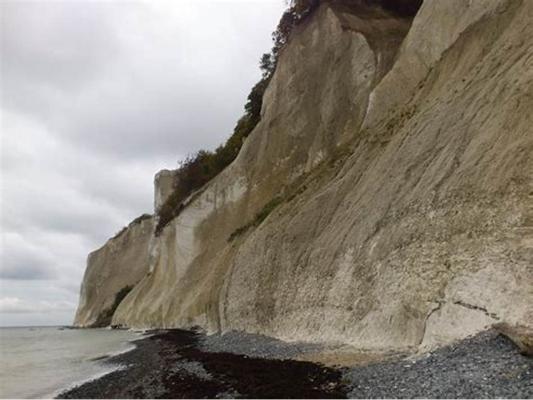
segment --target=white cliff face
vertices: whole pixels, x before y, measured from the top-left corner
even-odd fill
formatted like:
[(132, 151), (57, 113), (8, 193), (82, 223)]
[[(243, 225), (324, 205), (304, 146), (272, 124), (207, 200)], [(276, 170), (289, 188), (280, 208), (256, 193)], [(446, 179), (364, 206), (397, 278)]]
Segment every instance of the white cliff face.
[(154, 212), (158, 213), (157, 212), (170, 195), (174, 188), (177, 183), (176, 180), (176, 170), (161, 170), (155, 175), (154, 180)]
[[(341, 342), (367, 349), (427, 349), (471, 334), (499, 321), (533, 326), (533, 156), (533, 94), (533, 2), (516, 0), (452, 1), (426, 0), (413, 22), (361, 5), (347, 7), (341, 2), (323, 6), (296, 31), (283, 53), (263, 101), (262, 120), (246, 141), (237, 159), (199, 193), (159, 236), (151, 239), (150, 271), (118, 306), (112, 323), (141, 328), (201, 326), (212, 332), (238, 329), (294, 340)], [(269, 214), (261, 223), (251, 224), (261, 210)], [(230, 236), (246, 224), (239, 235)]]
[[(275, 74), (265, 95), (261, 121), (248, 139), (235, 162), (210, 183), (196, 198), (163, 232), (153, 275), (143, 281), (117, 310), (114, 321), (118, 324), (130, 324), (135, 319), (135, 326), (200, 324), (214, 330), (218, 329), (218, 316), (213, 319), (204, 315), (206, 306), (213, 313), (218, 314), (218, 297), (229, 266), (218, 262), (216, 268), (205, 265), (232, 253), (234, 246), (228, 245), (228, 239), (233, 232), (250, 221), (270, 199), (281, 194), (290, 183), (299, 179), (337, 151), (338, 147), (348, 142), (363, 120), (369, 95), (375, 83), (391, 65), (394, 52), (402, 42), (397, 38), (407, 33), (411, 21), (392, 17), (379, 9), (368, 12), (368, 18), (363, 20), (344, 10), (322, 6), (317, 16), (302, 26), (282, 54)], [(376, 33), (380, 31), (387, 40), (373, 50), (361, 30)], [(188, 284), (189, 278), (203, 287), (195, 289)], [(156, 281), (173, 287), (168, 291), (162, 289)], [(150, 302), (141, 301), (139, 297), (150, 298)], [(172, 278), (165, 284), (170, 270)], [(178, 299), (174, 293), (183, 293)]]
[(149, 243), (154, 227), (153, 216), (131, 224), (115, 237), (111, 239), (101, 248), (89, 254), (87, 262), (87, 267), (81, 288), (80, 300), (74, 323), (75, 326), (82, 327), (105, 326), (110, 324), (117, 294), (122, 290), (126, 291), (134, 287), (148, 272), (149, 262), (148, 257)]

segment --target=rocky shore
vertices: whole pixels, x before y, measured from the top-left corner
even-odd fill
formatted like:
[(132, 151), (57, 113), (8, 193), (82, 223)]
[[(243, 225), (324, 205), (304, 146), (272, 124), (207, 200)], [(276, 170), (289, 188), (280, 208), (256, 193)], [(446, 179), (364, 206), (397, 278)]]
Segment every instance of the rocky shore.
[[(258, 398), (346, 398), (347, 390), (342, 383), (342, 372), (313, 363), (272, 358), (251, 357), (247, 355), (224, 352), (210, 352), (209, 347), (214, 345), (213, 338), (206, 344), (202, 343), (203, 335), (191, 331), (174, 330), (163, 332), (159, 332), (137, 342), (137, 349), (105, 361), (128, 367), (61, 394), (58, 398), (222, 398), (235, 397)], [(227, 337), (219, 336), (218, 347)], [(268, 340), (257, 345), (269, 347)], [(290, 348), (291, 355), (297, 352), (294, 348)]]
[(412, 357), (392, 362), (378, 363), (359, 368), (352, 368), (344, 370), (344, 378), (349, 384), (350, 389), (348, 394), (349, 398), (533, 398), (533, 358), (522, 355), (516, 345), (507, 338), (494, 331), (486, 331), (471, 338), (418, 357)]
[(307, 344), (290, 344), (262, 336), (233, 333), (224, 335), (206, 336), (198, 332), (179, 330), (153, 332), (138, 342), (135, 350), (101, 362), (123, 365), (124, 368), (70, 390), (62, 393), (58, 398), (412, 398), (416, 397), (437, 398), (533, 398), (533, 358), (524, 356), (510, 340), (493, 331), (488, 331), (463, 341), (428, 354), (349, 367), (327, 367), (317, 363), (295, 360), (295, 358), (321, 350), (319, 346)]

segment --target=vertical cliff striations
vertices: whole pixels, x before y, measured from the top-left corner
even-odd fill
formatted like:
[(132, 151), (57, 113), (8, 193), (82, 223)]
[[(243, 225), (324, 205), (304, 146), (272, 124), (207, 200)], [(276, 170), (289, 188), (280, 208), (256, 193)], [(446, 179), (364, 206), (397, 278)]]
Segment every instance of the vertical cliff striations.
[(101, 248), (89, 254), (87, 262), (87, 266), (81, 287), (80, 300), (75, 319), (75, 325), (82, 327), (100, 327), (110, 325), (112, 317), (119, 303), (132, 288), (148, 273), (149, 263), (149, 246), (154, 230), (154, 217), (147, 215), (143, 215), (131, 223), (111, 239)]
[[(139, 328), (201, 326), (209, 331), (244, 330), (286, 339), (350, 343), (364, 349), (401, 349), (428, 348), (466, 336), (498, 321), (533, 326), (533, 152), (533, 25), (533, 2), (517, 0), (425, 0), (413, 20), (364, 1), (326, 1), (294, 31), (280, 55), (277, 67), (264, 96), (260, 122), (245, 142), (236, 160), (190, 199), (186, 207), (157, 235), (144, 235), (135, 242), (121, 241), (118, 259), (107, 258), (114, 240), (98, 251), (104, 261), (90, 257), (75, 324), (91, 326), (111, 301), (110, 291), (103, 297), (96, 291), (108, 286), (105, 276), (127, 286), (132, 283), (119, 258), (143, 249), (135, 264), (143, 275), (113, 313), (112, 324)], [(157, 205), (170, 188), (157, 187)]]

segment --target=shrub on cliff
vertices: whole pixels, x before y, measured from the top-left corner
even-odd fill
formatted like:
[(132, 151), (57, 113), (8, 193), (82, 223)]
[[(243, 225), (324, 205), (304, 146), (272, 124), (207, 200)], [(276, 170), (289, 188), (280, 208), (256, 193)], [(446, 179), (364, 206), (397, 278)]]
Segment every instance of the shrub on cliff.
[(120, 291), (116, 293), (114, 301), (112, 305), (107, 309), (102, 312), (98, 317), (96, 321), (92, 326), (93, 328), (102, 327), (106, 327), (110, 325), (113, 316), (115, 312), (119, 305), (122, 301), (133, 288), (133, 286), (124, 286)]
[(247, 104), (247, 113), (238, 122), (231, 137), (224, 144), (220, 146), (213, 152), (202, 150), (182, 161), (176, 174), (176, 179), (173, 192), (162, 205), (158, 211), (159, 220), (155, 232), (158, 236), (164, 227), (175, 217), (180, 213), (184, 206), (184, 202), (190, 195), (208, 182), (217, 175), (236, 158), (244, 140), (258, 123), (260, 118), (259, 114), (261, 105), (256, 103), (262, 101), (262, 95), (256, 93), (250, 94), (250, 98)]
[(155, 232), (157, 236), (169, 222), (183, 210), (183, 202), (195, 191), (200, 188), (217, 175), (236, 158), (245, 139), (259, 122), (263, 96), (273, 73), (273, 66), (264, 54), (261, 60), (261, 68), (263, 72), (263, 78), (252, 88), (245, 105), (245, 114), (238, 121), (232, 134), (225, 143), (217, 148), (214, 152), (202, 150), (193, 155), (188, 156), (185, 160), (181, 162), (177, 172), (174, 190), (158, 211), (159, 220)]
[(319, 6), (319, 0), (293, 0), (290, 6), (284, 13), (276, 29), (272, 35), (274, 44), (271, 53), (264, 53), (260, 60), (260, 68), (262, 72), (262, 79), (254, 85), (249, 94), (244, 108), (246, 112), (238, 121), (232, 134), (227, 141), (213, 152), (200, 149), (196, 154), (188, 156), (180, 165), (176, 175), (176, 179), (173, 192), (162, 205), (158, 211), (158, 222), (154, 234), (159, 235), (165, 226), (184, 209), (184, 203), (190, 195), (199, 189), (217, 175), (236, 158), (245, 139), (260, 121), (260, 115), (264, 93), (274, 73), (280, 51), (287, 42), (294, 27)]

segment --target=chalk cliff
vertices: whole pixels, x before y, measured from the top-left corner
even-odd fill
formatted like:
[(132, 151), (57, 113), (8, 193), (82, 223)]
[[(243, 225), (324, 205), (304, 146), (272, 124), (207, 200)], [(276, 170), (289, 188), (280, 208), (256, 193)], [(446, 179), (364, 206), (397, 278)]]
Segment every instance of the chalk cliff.
[[(348, 343), (364, 349), (425, 349), (467, 336), (497, 322), (533, 326), (533, 35), (533, 2), (517, 0), (425, 0), (414, 19), (402, 17), (362, 1), (326, 1), (297, 28), (280, 55), (276, 70), (264, 96), (261, 120), (242, 147), (236, 161), (200, 190), (158, 236), (153, 234), (153, 220), (144, 220), (142, 234), (127, 233), (138, 239), (114, 239), (90, 256), (75, 325), (91, 326), (123, 286), (135, 285), (114, 311), (111, 324), (139, 328), (200, 326), (209, 331), (244, 330), (286, 339)], [(170, 171), (156, 179), (156, 207), (168, 195)]]
[(154, 217), (147, 215), (143, 215), (131, 223), (112, 238), (101, 248), (89, 254), (87, 261), (87, 268), (82, 282), (79, 305), (75, 317), (75, 325), (82, 327), (97, 327), (110, 325), (113, 314), (120, 300), (147, 274), (149, 266), (149, 245), (154, 229)]

